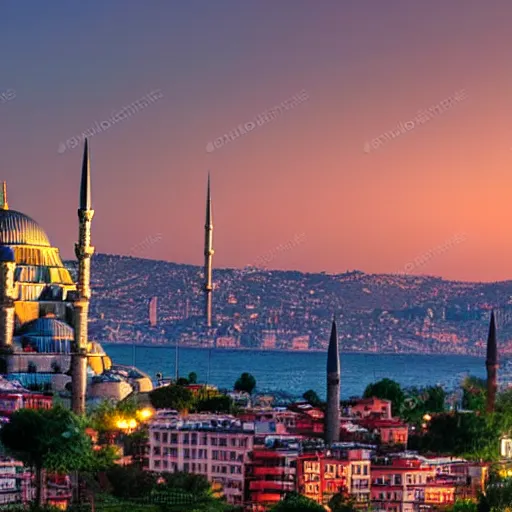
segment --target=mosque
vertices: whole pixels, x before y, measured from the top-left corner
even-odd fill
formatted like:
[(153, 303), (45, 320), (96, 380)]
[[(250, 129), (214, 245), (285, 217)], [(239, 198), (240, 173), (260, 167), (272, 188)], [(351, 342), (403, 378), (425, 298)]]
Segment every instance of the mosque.
[(122, 399), (134, 391), (150, 391), (153, 386), (150, 378), (135, 368), (115, 366), (100, 344), (89, 339), (87, 327), (90, 293), (90, 259), (94, 252), (90, 242), (91, 223), (94, 213), (91, 206), (89, 145), (85, 142), (80, 191), (78, 243), (74, 245), (78, 263), (78, 274), (76, 283), (62, 262), (58, 249), (52, 246), (46, 233), (34, 220), (22, 213), (8, 208), (6, 183), (0, 189), (0, 373), (30, 389), (38, 387), (71, 398), (72, 408), (76, 413), (84, 413), (86, 399), (105, 397)]

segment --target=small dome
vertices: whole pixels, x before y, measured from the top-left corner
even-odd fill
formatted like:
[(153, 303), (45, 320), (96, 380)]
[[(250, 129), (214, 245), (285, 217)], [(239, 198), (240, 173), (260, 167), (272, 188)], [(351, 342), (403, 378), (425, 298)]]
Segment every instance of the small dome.
[(54, 339), (67, 340), (73, 340), (74, 336), (74, 329), (64, 322), (54, 317), (42, 317), (29, 322), (22, 326), (19, 333), (25, 336), (32, 336), (49, 337)]
[(15, 262), (15, 256), (14, 252), (11, 247), (7, 246), (0, 246), (0, 262)]
[(0, 244), (11, 245), (28, 245), (50, 247), (49, 239), (43, 229), (31, 218), (22, 213), (12, 210), (8, 210), (0, 209)]

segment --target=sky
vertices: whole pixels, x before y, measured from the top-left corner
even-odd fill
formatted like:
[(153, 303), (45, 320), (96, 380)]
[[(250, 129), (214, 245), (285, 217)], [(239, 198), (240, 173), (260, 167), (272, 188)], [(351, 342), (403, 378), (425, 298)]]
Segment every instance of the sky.
[[(3, 0), (0, 5), (0, 180), (7, 180), (9, 206), (36, 219), (65, 258), (71, 258), (78, 231), (76, 214), (83, 142), (73, 138), (152, 92), (156, 99), (90, 136), (94, 215), (92, 238), (97, 252), (130, 255), (189, 264), (203, 264), (206, 174), (211, 171), (214, 227), (214, 267), (233, 267), (262, 263), (268, 268), (335, 273), (357, 270), (370, 273), (406, 272), (467, 281), (494, 281), (512, 279), (512, 237), (507, 235), (512, 215), (512, 125), (508, 115), (512, 109), (512, 3), (507, 0), (434, 0), (411, 2), (407, 0), (226, 0), (148, 1), (122, 0), (75, 2), (56, 0), (51, 2)], [(302, 98), (260, 124), (251, 125), (257, 116), (298, 95)], [(222, 137), (247, 122), (249, 130), (230, 141)], [(417, 113), (437, 107), (427, 115)]]

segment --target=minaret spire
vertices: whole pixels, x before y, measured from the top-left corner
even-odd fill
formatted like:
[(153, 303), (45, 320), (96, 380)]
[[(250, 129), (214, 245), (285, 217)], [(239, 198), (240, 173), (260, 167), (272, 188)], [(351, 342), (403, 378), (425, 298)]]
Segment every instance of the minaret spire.
[(0, 208), (4, 210), (8, 210), (9, 209), (8, 205), (7, 194), (7, 186), (6, 181), (3, 181), (2, 184), (1, 194), (0, 201)]
[(327, 446), (339, 441), (340, 421), (340, 363), (339, 350), (336, 321), (334, 317), (333, 318), (327, 357), (327, 406), (325, 418), (325, 439)]
[(486, 410), (490, 413), (494, 412), (497, 389), (497, 371), (499, 367), (497, 347), (496, 330), (494, 310), (491, 313), (488, 337), (487, 346), (486, 368), (487, 370), (487, 395)]
[(91, 210), (91, 195), (90, 172), (90, 158), (88, 146), (88, 141), (89, 140), (85, 139), (81, 178), (80, 197), (79, 205), (81, 210)]
[(204, 252), (205, 261), (204, 268), (205, 282), (204, 286), (205, 298), (205, 316), (206, 326), (209, 328), (212, 324), (212, 292), (213, 288), (212, 283), (212, 258), (214, 253), (213, 246), (213, 229), (212, 208), (210, 184), (210, 171), (208, 175), (207, 189), (206, 208), (205, 235)]
[(87, 356), (88, 334), (88, 318), (89, 302), (91, 294), (90, 285), (90, 270), (91, 258), (95, 249), (90, 245), (91, 235), (91, 224), (94, 213), (91, 207), (90, 162), (88, 143), (86, 138), (84, 147), (78, 215), (79, 221), (79, 236), (78, 241), (75, 245), (75, 252), (78, 262), (77, 296), (74, 305), (75, 316), (74, 345), (72, 361), (72, 409), (77, 414), (84, 414), (87, 383)]

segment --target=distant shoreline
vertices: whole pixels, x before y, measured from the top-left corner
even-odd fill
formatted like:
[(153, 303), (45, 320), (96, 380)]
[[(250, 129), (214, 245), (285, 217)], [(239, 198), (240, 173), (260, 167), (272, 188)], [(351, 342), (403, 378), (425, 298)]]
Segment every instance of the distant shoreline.
[[(352, 355), (357, 354), (365, 355), (386, 356), (402, 356), (406, 355), (427, 356), (439, 357), (440, 356), (450, 356), (469, 357), (477, 359), (484, 359), (485, 355), (483, 351), (481, 355), (459, 353), (433, 352), (426, 353), (420, 352), (407, 352), (365, 351), (358, 351), (342, 350), (340, 354), (348, 354)], [(303, 350), (277, 349), (272, 349), (241, 347), (211, 347), (182, 345), (178, 345), (179, 349), (211, 350), (226, 351), (241, 351), (289, 353), (295, 353), (304, 354), (310, 352), (327, 354), (327, 350), (314, 348)], [(104, 341), (100, 341), (101, 345), (140, 347), (149, 348), (176, 348), (176, 343), (155, 344), (133, 343), (124, 341), (120, 342)]]

